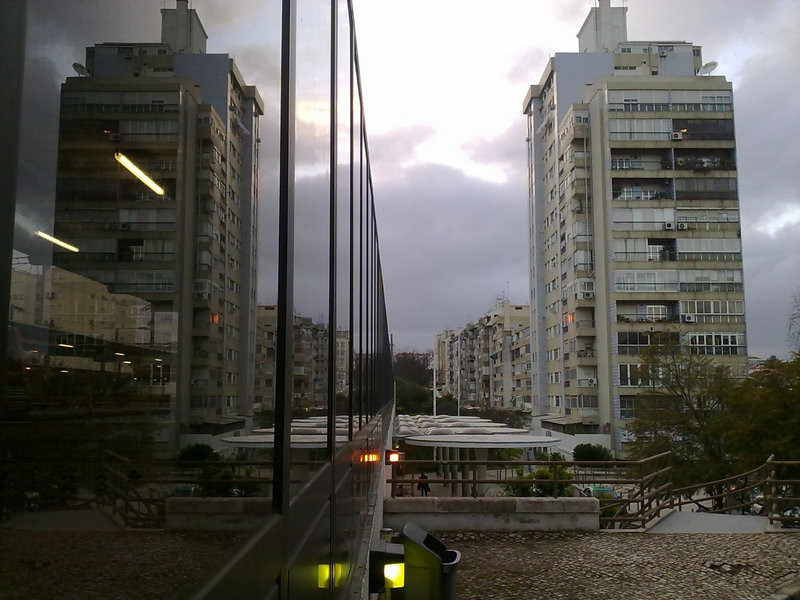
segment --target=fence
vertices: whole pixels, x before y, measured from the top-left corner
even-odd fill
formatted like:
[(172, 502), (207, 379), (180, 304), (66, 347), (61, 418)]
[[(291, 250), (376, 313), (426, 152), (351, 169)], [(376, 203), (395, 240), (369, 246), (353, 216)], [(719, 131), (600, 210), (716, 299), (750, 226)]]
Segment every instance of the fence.
[(637, 461), (584, 462), (570, 461), (507, 461), (451, 460), (434, 461), (408, 460), (394, 467), (386, 483), (391, 485), (391, 497), (422, 495), (421, 486), (428, 486), (432, 495), (480, 497), (486, 495), (528, 496), (533, 494), (557, 497), (591, 495), (600, 499), (600, 523), (602, 528), (616, 529), (643, 528), (667, 509), (683, 510), (690, 506), (693, 510), (716, 513), (764, 515), (772, 527), (800, 528), (800, 461), (780, 461), (770, 457), (763, 465), (735, 476), (682, 488), (674, 489), (671, 479), (670, 452)]
[(406, 460), (400, 465), (393, 466), (391, 475), (387, 480), (393, 497), (424, 494), (427, 488), (433, 495), (468, 496), (475, 498), (486, 495), (543, 495), (555, 497), (576, 496), (593, 496), (599, 498), (601, 509), (600, 522), (602, 528), (636, 528), (643, 527), (671, 505), (671, 483), (669, 479), (669, 453), (664, 453), (638, 461), (560, 461)]
[(122, 527), (143, 529), (163, 528), (165, 524), (165, 499), (174, 496), (251, 496), (272, 497), (272, 461), (209, 461), (205, 462), (167, 461), (133, 461), (107, 450), (102, 461), (90, 462), (36, 462), (0, 461), (0, 504), (10, 512), (29, 510), (87, 508), (98, 508), (108, 512)]

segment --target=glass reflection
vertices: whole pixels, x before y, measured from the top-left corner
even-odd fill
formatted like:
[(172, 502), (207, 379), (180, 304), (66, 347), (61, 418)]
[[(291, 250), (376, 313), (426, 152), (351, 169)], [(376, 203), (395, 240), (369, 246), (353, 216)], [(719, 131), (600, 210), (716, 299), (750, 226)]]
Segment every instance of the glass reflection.
[[(331, 133), (330, 60), (331, 15), (329, 3), (313, 0), (299, 0), (297, 6), (296, 119), (294, 258), (294, 356), (292, 414), (294, 420), (314, 417), (313, 423), (301, 422), (299, 426), (293, 426), (291, 441), (292, 491), (298, 490), (315, 473), (318, 466), (329, 461), (326, 419), (329, 411), (329, 372), (332, 367), (329, 358), (330, 315), (331, 227)], [(303, 430), (307, 424), (320, 431), (312, 437), (303, 437)]]

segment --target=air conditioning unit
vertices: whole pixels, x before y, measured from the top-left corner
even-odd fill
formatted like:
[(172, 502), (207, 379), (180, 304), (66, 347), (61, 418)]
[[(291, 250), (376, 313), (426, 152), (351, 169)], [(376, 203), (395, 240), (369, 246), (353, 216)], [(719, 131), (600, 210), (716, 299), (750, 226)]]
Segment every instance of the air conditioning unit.
[(594, 299), (594, 292), (584, 292), (583, 295), (584, 299)]
[(203, 300), (209, 300), (211, 295), (207, 292), (195, 292), (194, 296), (196, 299)]
[(594, 387), (597, 386), (597, 380), (593, 378), (589, 378), (587, 381), (587, 385), (590, 387)]
[(671, 139), (674, 140), (682, 140), (683, 138), (683, 132), (679, 131), (673, 131), (671, 135)]
[(664, 230), (674, 230), (675, 228), (675, 224), (672, 222), (665, 222), (664, 225)]
[(688, 224), (684, 222), (681, 222), (677, 223), (677, 229), (680, 230), (687, 230), (688, 228)]
[(121, 134), (117, 133), (109, 133), (107, 138), (111, 141), (121, 141), (122, 137)]
[(119, 225), (119, 229), (125, 231), (129, 229), (129, 224), (127, 223), (120, 223)]
[(683, 315), (683, 321), (687, 323), (691, 323), (695, 322), (695, 315), (691, 314), (687, 314)]

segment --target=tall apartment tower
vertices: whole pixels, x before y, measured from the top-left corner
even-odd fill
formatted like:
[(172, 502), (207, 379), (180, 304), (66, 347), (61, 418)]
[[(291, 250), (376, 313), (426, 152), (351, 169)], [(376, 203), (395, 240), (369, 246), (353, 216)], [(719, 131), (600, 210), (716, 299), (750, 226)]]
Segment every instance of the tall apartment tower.
[(592, 9), (578, 35), (579, 53), (556, 53), (548, 62), (539, 83), (530, 87), (522, 109), (527, 118), (530, 246), (531, 338), (535, 358), (532, 381), (535, 424), (564, 434), (588, 435), (620, 452), (626, 439), (625, 423), (635, 414), (636, 397), (646, 382), (640, 375), (640, 351), (654, 341), (655, 334), (666, 334), (690, 353), (709, 355), (741, 376), (746, 368), (744, 301), (732, 86), (724, 77), (710, 75), (716, 63), (703, 64), (700, 47), (684, 41), (628, 41), (625, 7), (611, 7), (609, 0)]
[[(259, 118), (264, 105), (256, 88), (247, 85), (229, 54), (206, 54), (207, 37), (196, 11), (189, 8), (187, 0), (177, 0), (176, 8), (162, 9), (162, 41), (153, 43), (103, 43), (87, 48), (85, 65), (74, 65), (79, 74), (62, 84), (57, 191), (54, 234), (80, 249), (77, 253), (56, 250), (53, 265), (100, 284), (112, 295), (129, 295), (141, 300), (151, 320), (175, 324), (172, 330), (160, 327), (160, 339), (130, 341), (170, 349), (170, 357), (160, 358), (176, 395), (172, 418), (176, 433), (220, 433), (246, 425), (254, 400), (255, 322)], [(147, 186), (123, 164), (126, 159), (156, 183), (155, 189)], [(112, 335), (116, 343), (133, 334), (117, 324)], [(92, 323), (94, 339), (107, 337)]]

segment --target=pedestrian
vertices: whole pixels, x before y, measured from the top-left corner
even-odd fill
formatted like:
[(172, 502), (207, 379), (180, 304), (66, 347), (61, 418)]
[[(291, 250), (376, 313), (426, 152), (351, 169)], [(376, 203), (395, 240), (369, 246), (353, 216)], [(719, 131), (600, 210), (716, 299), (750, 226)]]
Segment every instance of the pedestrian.
[(419, 478), (420, 480), (417, 487), (420, 492), (422, 496), (427, 496), (430, 491), (430, 486), (428, 482), (422, 480), (427, 480), (428, 478), (425, 473), (422, 473)]

